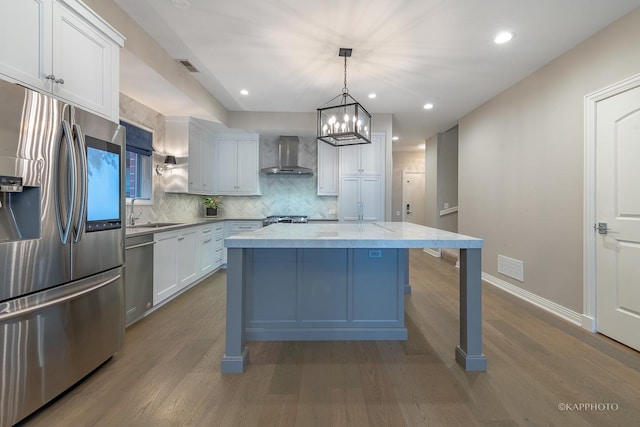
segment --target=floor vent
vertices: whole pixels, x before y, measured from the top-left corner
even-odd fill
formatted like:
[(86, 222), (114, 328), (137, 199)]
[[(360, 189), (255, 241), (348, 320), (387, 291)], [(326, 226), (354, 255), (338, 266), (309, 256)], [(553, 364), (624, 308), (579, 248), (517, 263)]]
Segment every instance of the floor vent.
[(192, 65), (189, 60), (184, 59), (182, 60), (178, 60), (178, 62), (179, 62), (184, 66), (191, 72), (195, 73), (200, 71)]
[(515, 259), (501, 255), (498, 255), (498, 272), (502, 274), (523, 282), (524, 282), (524, 272), (523, 261)]

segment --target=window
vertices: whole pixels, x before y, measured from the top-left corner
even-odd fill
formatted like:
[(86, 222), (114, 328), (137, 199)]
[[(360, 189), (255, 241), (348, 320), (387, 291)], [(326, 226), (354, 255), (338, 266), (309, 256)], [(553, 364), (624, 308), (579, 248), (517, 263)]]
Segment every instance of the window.
[(120, 124), (126, 128), (125, 181), (125, 193), (127, 199), (145, 199), (151, 201), (152, 197), (152, 149), (153, 135), (151, 130), (121, 120)]

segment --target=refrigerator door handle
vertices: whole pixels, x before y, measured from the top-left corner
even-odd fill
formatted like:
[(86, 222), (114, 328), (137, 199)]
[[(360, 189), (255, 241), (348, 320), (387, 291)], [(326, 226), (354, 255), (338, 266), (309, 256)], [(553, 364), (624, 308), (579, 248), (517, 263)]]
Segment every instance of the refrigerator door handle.
[[(66, 120), (61, 120), (61, 136), (59, 146), (54, 159), (54, 190), (55, 209), (59, 236), (63, 244), (67, 244), (71, 228), (72, 218), (72, 212), (75, 202), (75, 159), (69, 126)], [(70, 190), (70, 196), (67, 201), (66, 212), (66, 220), (62, 216), (62, 202), (60, 194), (60, 187), (62, 179), (61, 173), (66, 173), (66, 171), (61, 171), (60, 164), (61, 151), (64, 143), (67, 145), (68, 159), (70, 163), (69, 171), (71, 187)]]
[(74, 243), (78, 243), (81, 239), (83, 234), (85, 217), (87, 205), (88, 175), (85, 141), (82, 131), (79, 125), (74, 122), (72, 126), (73, 133), (73, 137), (77, 150), (77, 154), (79, 161), (80, 171), (78, 180), (81, 186), (80, 192), (80, 201), (79, 212), (77, 212), (77, 218), (75, 222), (74, 239)]
[(0, 322), (4, 322), (10, 319), (25, 315), (32, 312), (41, 310), (47, 307), (56, 305), (79, 297), (106, 286), (120, 279), (122, 277), (120, 274), (107, 280), (96, 284), (73, 293), (61, 296), (57, 298), (53, 298), (49, 300), (39, 302), (35, 304), (27, 304), (27, 306), (23, 308), (19, 308), (12, 310), (7, 307), (3, 310), (0, 310)]

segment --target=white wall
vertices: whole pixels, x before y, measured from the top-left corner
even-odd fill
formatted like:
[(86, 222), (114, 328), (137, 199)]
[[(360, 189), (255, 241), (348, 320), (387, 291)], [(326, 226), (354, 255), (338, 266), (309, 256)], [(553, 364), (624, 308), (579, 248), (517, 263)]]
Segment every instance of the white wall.
[[(483, 254), (483, 271), (582, 314), (583, 258), (582, 227), (593, 227), (583, 223), (583, 107), (585, 95), (640, 72), (640, 8), (619, 20), (477, 109), (459, 121), (459, 232), (486, 239)], [(524, 283), (497, 274), (497, 259), (498, 253), (524, 261)]]

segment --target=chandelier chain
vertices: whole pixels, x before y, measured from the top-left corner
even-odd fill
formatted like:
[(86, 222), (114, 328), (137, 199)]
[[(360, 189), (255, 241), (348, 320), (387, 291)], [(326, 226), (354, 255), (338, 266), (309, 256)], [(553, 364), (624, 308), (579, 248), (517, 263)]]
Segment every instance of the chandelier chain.
[(342, 91), (345, 96), (348, 94), (347, 81), (347, 56), (345, 56), (344, 59), (344, 86), (343, 91)]

